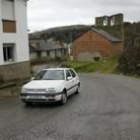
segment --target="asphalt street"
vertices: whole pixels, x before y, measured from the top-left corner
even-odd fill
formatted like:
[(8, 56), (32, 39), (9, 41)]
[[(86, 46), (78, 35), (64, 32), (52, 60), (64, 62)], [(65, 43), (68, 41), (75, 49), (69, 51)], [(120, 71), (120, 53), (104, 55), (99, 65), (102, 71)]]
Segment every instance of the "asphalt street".
[(138, 79), (127, 77), (115, 75), (91, 74), (80, 74), (81, 84), (80, 95), (75, 95), (70, 97), (67, 104), (63, 106), (56, 104), (47, 104), (41, 105), (27, 106), (22, 103), (19, 98), (11, 98), (4, 100), (0, 99), (0, 140), (140, 140), (140, 80)]

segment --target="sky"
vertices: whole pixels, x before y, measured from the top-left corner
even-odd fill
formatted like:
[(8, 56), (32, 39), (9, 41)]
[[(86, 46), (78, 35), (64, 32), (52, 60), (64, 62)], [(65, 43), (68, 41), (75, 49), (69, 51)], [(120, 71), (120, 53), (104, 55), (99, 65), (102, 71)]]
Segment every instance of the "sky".
[(95, 17), (98, 17), (106, 15), (110, 16), (111, 15), (118, 13), (123, 13), (124, 15), (124, 21), (135, 22), (136, 22), (140, 21), (140, 1), (138, 0), (29, 0), (28, 3), (28, 28), (31, 32), (38, 31), (55, 27), (71, 25), (75, 25), (79, 24), (86, 25), (93, 25), (95, 22)]

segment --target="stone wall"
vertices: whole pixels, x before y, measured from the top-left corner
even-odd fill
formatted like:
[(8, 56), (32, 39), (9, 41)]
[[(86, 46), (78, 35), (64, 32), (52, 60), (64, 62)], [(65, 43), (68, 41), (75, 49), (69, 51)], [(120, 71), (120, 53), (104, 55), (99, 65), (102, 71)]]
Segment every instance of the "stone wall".
[[(123, 14), (117, 14), (115, 15), (108, 16), (96, 17), (95, 20), (95, 24), (94, 28), (101, 29), (120, 39), (123, 39), (124, 29)], [(106, 17), (107, 21), (107, 25), (104, 25), (104, 21)], [(113, 25), (112, 23), (112, 18), (114, 21)]]
[(6, 81), (14, 80), (25, 79), (30, 77), (30, 64), (27, 60), (27, 62), (14, 63), (3, 65), (0, 66), (0, 79)]
[[(97, 26), (110, 26), (119, 25), (123, 24), (123, 14), (118, 14), (109, 16), (96, 17), (95, 21), (95, 25)], [(106, 22), (107, 20), (106, 25), (104, 25), (104, 21), (106, 20)]]

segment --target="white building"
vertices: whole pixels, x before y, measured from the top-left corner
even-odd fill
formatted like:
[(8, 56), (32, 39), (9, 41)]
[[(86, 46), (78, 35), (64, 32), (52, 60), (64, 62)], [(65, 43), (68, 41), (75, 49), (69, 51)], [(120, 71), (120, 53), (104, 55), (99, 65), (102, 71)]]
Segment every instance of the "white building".
[(28, 38), (27, 19), (27, 13), (26, 8), (27, 0), (0, 0), (0, 80), (5, 79), (3, 80), (21, 79), (29, 77), (30, 73), (29, 62), (29, 53)]

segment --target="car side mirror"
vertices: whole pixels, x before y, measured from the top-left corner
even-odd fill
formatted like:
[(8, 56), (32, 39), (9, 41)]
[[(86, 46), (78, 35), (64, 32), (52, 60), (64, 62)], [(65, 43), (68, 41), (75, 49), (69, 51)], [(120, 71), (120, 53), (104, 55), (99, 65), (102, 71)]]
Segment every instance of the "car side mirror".
[(34, 80), (34, 77), (31, 77), (31, 80)]
[(67, 77), (67, 79), (68, 81), (73, 79), (71, 78), (73, 77), (68, 76), (70, 77)]

